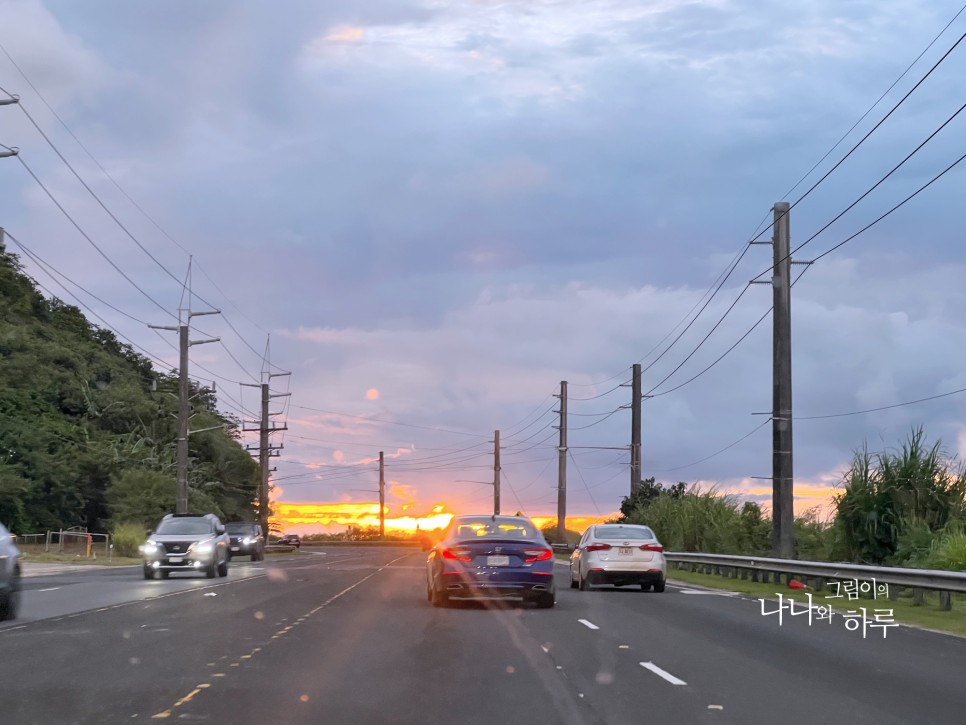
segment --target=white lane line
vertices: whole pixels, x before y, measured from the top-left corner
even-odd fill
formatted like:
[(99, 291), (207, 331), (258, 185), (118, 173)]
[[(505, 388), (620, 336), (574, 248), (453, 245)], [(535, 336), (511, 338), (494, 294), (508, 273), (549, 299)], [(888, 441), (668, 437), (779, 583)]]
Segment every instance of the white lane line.
[(62, 587), (52, 587), (50, 588), (46, 588), (35, 590), (38, 592), (46, 592), (59, 590)]
[(585, 619), (579, 619), (578, 622), (582, 624), (588, 628), (592, 630), (599, 630), (599, 627), (591, 622)]
[(674, 685), (686, 685), (687, 683), (664, 670), (651, 662), (640, 662), (639, 664), (646, 669), (651, 671), (664, 679)]

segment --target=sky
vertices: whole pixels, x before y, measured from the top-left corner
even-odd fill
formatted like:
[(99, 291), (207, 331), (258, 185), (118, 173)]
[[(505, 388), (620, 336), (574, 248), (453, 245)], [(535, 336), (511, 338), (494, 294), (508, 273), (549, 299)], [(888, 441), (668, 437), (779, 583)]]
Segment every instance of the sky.
[(19, 149), (20, 157), (0, 159), (0, 222), (28, 271), (50, 293), (84, 308), (92, 322), (115, 330), (167, 370), (177, 366), (174, 334), (146, 327), (177, 324), (178, 308), (223, 313), (193, 318), (193, 339), (220, 337), (222, 342), (192, 346), (190, 374), (205, 386), (215, 382), (222, 410), (250, 422), (260, 407), (256, 385), (270, 372), (277, 413), (275, 495), (279, 504), (329, 504), (312, 521), (332, 521), (376, 500), (378, 452), (385, 451), (389, 515), (487, 511), (493, 495), (493, 431), (501, 430), (503, 509), (550, 517), (556, 512), (558, 384), (568, 381), (568, 513), (608, 516), (629, 491), (630, 366), (643, 363), (643, 475), (718, 488), (767, 505), (771, 498), (771, 290), (750, 280), (771, 278), (770, 240), (773, 203), (787, 200), (795, 261), (792, 306), (795, 509), (827, 504), (857, 447), (894, 448), (918, 425), (954, 457), (966, 453), (966, 393), (854, 415), (966, 388), (966, 293), (960, 210), (966, 163), (955, 167), (889, 216), (856, 235), (961, 157), (966, 118), (956, 116), (886, 180), (851, 206), (959, 109), (966, 64), (966, 17), (958, 0), (804, 0), (794, 6), (760, 0), (360, 0), (339, 3), (171, 0), (161, 3), (0, 0), (0, 87), (22, 103), (0, 107), (0, 143)]

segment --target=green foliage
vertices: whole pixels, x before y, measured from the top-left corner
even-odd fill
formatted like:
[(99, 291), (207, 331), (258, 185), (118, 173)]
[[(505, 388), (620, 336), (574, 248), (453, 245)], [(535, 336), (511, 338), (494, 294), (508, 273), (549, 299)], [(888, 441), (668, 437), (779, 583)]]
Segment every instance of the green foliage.
[(966, 509), (966, 480), (957, 462), (943, 452), (940, 441), (927, 447), (922, 428), (918, 428), (895, 450), (872, 455), (866, 446), (856, 452), (844, 482), (844, 491), (835, 498), (838, 529), (841, 533), (844, 553), (849, 560), (871, 563), (911, 563), (923, 560), (927, 536), (933, 538), (951, 522), (963, 520)]
[(632, 495), (623, 498), (620, 509), (623, 520), (628, 517), (639, 508), (648, 506), (652, 502), (662, 496), (669, 496), (673, 498), (679, 498), (685, 495), (687, 488), (686, 483), (680, 482), (666, 488), (662, 483), (657, 483), (655, 477), (641, 480)]
[[(109, 521), (142, 522), (153, 527), (161, 514), (174, 509), (174, 496), (164, 499), (158, 479), (148, 479), (147, 501), (138, 509), (136, 485), (124, 477), (130, 471), (136, 478), (149, 471), (173, 482), (176, 442), (176, 401), (166, 393), (177, 390), (177, 378), (154, 372), (150, 362), (108, 331), (91, 326), (78, 309), (56, 299), (46, 300), (23, 274), (14, 255), (0, 253), (0, 520), (19, 533), (33, 533), (70, 526), (84, 526), (93, 531), (106, 531)], [(193, 389), (193, 428), (225, 427), (189, 437), (190, 509), (219, 513), (228, 518), (250, 518), (258, 479), (258, 467), (238, 442), (237, 421), (215, 412), (212, 392)], [(107, 490), (117, 487), (111, 499)]]
[(647, 525), (653, 529), (664, 546), (672, 551), (696, 551), (712, 553), (741, 553), (742, 520), (739, 508), (739, 499), (735, 496), (721, 494), (715, 487), (705, 490), (692, 486), (679, 495), (658, 495), (650, 499), (648, 503), (635, 509), (625, 520), (629, 523)]
[(146, 529), (141, 524), (133, 523), (122, 523), (115, 525), (112, 533), (111, 540), (114, 547), (114, 554), (118, 556), (129, 557), (137, 557), (139, 554), (139, 546), (145, 542), (146, 538)]

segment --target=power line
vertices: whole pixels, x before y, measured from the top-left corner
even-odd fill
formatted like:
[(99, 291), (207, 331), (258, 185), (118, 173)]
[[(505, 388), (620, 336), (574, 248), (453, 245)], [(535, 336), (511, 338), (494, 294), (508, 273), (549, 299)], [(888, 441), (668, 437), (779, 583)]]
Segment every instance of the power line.
[(80, 226), (54, 196), (24, 160), (22, 155), (18, 155), (17, 158), (28, 173), (43, 190), (54, 204), (91, 246), (127, 281), (144, 296), (166, 314), (172, 317), (177, 317), (162, 305), (143, 289), (114, 262)]
[(923, 57), (966, 9), (964, 4), (924, 49), (906, 68), (898, 77), (838, 140), (783, 196), (784, 199), (796, 190), (818, 167), (827, 159), (858, 126), (881, 102)]
[(598, 516), (602, 515), (599, 507), (593, 495), (584, 478), (579, 466), (570, 451), (568, 450), (568, 454), (581, 481), (590, 499), (593, 504)]
[(584, 397), (584, 398), (568, 396), (568, 401), (589, 401), (598, 399), (606, 396), (615, 391), (620, 389), (630, 383), (630, 380), (628, 379), (604, 392), (590, 397)]
[(437, 427), (406, 423), (367, 416), (362, 416), (321, 409), (307, 406), (292, 404), (292, 407), (309, 411), (367, 421), (418, 429), (435, 431), (470, 437), (486, 438), (493, 434), (484, 434), (472, 433)]
[(595, 426), (603, 422), (608, 419), (613, 415), (620, 411), (626, 408), (623, 406), (619, 406), (603, 417), (601, 419), (587, 425), (576, 427), (569, 427), (569, 431), (571, 432), (579, 430), (584, 430)]
[(667, 472), (684, 469), (704, 462), (721, 454), (741, 443), (766, 425), (772, 422), (772, 418), (768, 417), (764, 421), (742, 437), (712, 454), (696, 461), (687, 464), (669, 468), (655, 469), (655, 472)]

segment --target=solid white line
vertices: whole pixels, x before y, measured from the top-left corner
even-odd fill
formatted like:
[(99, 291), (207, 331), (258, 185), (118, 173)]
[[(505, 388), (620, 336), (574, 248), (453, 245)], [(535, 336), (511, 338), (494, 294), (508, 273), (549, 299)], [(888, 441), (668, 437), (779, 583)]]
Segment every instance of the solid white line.
[(59, 590), (62, 587), (53, 587), (51, 588), (47, 588), (35, 590), (38, 592), (46, 592)]
[(579, 619), (578, 622), (582, 624), (588, 628), (592, 630), (598, 630), (599, 628), (598, 626), (592, 623), (585, 619)]
[(664, 679), (674, 685), (686, 685), (686, 682), (672, 675), (651, 662), (640, 662), (639, 664), (643, 667), (651, 671)]

